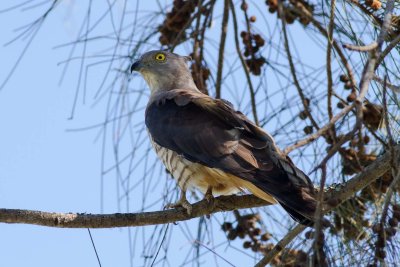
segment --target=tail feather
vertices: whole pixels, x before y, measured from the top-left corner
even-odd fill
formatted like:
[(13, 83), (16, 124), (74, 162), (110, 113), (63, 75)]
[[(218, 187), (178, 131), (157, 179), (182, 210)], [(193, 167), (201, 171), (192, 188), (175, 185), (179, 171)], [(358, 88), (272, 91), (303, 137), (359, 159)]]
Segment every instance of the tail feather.
[[(312, 226), (314, 223), (314, 215), (316, 208), (316, 192), (312, 184), (312, 183), (306, 175), (294, 166), (292, 166), (292, 172), (287, 171), (282, 169), (276, 173), (275, 179), (280, 182), (279, 184), (264, 182), (268, 180), (262, 178), (257, 180), (257, 187), (273, 196), (295, 221), (307, 226)], [(266, 176), (271, 174), (270, 173), (260, 173)]]
[(307, 217), (306, 217), (295, 210), (293, 209), (281, 202), (279, 202), (282, 207), (286, 210), (291, 217), (292, 218), (299, 223), (304, 225), (307, 226), (311, 227), (314, 225), (314, 221)]

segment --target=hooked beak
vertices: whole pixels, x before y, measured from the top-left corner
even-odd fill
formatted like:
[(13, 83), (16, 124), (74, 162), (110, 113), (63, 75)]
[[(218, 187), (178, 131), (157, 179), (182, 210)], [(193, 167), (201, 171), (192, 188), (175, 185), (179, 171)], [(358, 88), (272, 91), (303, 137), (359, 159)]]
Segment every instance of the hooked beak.
[(140, 71), (140, 70), (142, 67), (142, 65), (140, 61), (137, 61), (133, 63), (131, 67), (131, 73), (134, 71)]

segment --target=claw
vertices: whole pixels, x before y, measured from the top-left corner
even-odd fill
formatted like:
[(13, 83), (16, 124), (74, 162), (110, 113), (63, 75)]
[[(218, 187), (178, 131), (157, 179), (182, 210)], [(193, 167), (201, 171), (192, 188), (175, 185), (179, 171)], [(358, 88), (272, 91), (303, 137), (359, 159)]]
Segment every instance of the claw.
[[(214, 197), (212, 193), (212, 188), (213, 187), (209, 186), (204, 196), (204, 198), (208, 203), (210, 208), (213, 207), (214, 203)], [(210, 214), (207, 214), (206, 216), (209, 220), (210, 218)]]
[(180, 199), (175, 203), (171, 203), (166, 205), (165, 208), (170, 209), (177, 208), (181, 207), (185, 209), (188, 215), (191, 215), (192, 211), (192, 206), (188, 201), (186, 198), (186, 192), (183, 191), (182, 190)]
[(208, 203), (209, 203), (214, 200), (214, 197), (212, 193), (212, 188), (213, 187), (209, 186), (204, 196), (204, 199), (206, 199)]

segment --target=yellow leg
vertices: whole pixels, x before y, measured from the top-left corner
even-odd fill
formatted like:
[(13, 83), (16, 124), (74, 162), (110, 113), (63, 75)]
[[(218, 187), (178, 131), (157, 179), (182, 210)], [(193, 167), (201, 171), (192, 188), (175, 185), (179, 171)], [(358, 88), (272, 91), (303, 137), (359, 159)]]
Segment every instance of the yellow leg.
[(171, 203), (166, 205), (165, 207), (170, 209), (173, 208), (177, 208), (181, 207), (185, 209), (188, 215), (191, 215), (192, 211), (192, 206), (188, 201), (186, 198), (186, 191), (182, 190), (181, 191), (181, 195), (179, 200), (175, 203)]
[(210, 203), (214, 198), (213, 194), (212, 193), (212, 186), (209, 186), (204, 196), (204, 199), (208, 200), (206, 201)]

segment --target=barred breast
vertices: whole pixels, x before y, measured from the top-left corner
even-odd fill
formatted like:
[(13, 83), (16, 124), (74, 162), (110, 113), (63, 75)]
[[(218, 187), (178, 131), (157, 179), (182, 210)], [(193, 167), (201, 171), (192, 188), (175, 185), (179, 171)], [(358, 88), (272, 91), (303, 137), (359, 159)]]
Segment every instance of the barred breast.
[(162, 147), (157, 144), (150, 138), (152, 145), (156, 152), (158, 157), (159, 157), (167, 169), (172, 175), (177, 182), (180, 188), (185, 191), (192, 188), (196, 188), (205, 193), (210, 185), (212, 187), (214, 195), (226, 195), (238, 192), (240, 189), (240, 185), (235, 182), (223, 172), (213, 168), (209, 168), (200, 164), (191, 162), (175, 152), (171, 150)]
[(160, 146), (154, 142), (149, 134), (151, 143), (157, 154), (167, 169), (172, 175), (177, 182), (179, 187), (184, 191), (188, 189), (196, 188), (205, 194), (209, 186), (211, 186), (213, 195), (230, 195), (246, 189), (253, 193), (255, 195), (270, 203), (276, 203), (276, 200), (270, 195), (266, 193), (251, 183), (247, 181), (218, 169), (214, 168), (210, 168), (200, 164), (192, 162), (173, 151)]

